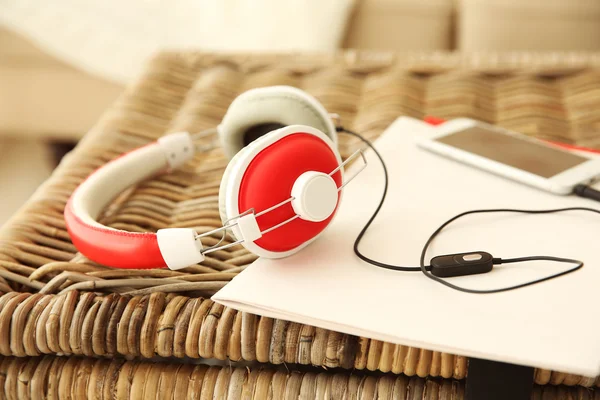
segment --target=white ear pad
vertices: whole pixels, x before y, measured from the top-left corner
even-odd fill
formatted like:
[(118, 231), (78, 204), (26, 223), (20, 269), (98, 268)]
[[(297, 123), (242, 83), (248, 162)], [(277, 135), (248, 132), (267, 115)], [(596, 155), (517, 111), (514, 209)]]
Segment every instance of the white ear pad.
[(244, 146), (244, 135), (250, 127), (268, 123), (278, 123), (285, 126), (297, 124), (310, 126), (319, 130), (329, 137), (337, 148), (337, 133), (334, 125), (326, 110), (314, 97), (299, 89), (288, 86), (275, 86), (253, 89), (245, 92), (238, 96), (231, 104), (218, 128), (219, 136), (226, 156), (231, 160)]
[[(231, 175), (235, 168), (237, 163), (243, 156), (247, 151), (251, 151), (255, 147), (260, 145), (256, 143), (258, 140), (251, 143), (246, 147), (236, 154), (229, 162), (222, 176), (220, 185), (219, 190), (219, 211), (221, 220), (224, 225), (229, 218), (231, 218), (227, 215), (226, 208), (226, 198), (228, 194), (227, 189), (228, 182)], [(227, 231), (232, 234), (235, 239), (235, 235), (232, 230)]]
[[(276, 130), (263, 136), (252, 142), (247, 146), (242, 148), (239, 152), (237, 152), (229, 162), (223, 174), (220, 185), (219, 192), (219, 212), (223, 224), (225, 224), (228, 219), (232, 217), (227, 214), (226, 209), (226, 199), (228, 195), (227, 186), (229, 180), (239, 161), (247, 154), (256, 151), (264, 145), (265, 138), (277, 133), (280, 130)], [(233, 231), (229, 232), (235, 237)]]

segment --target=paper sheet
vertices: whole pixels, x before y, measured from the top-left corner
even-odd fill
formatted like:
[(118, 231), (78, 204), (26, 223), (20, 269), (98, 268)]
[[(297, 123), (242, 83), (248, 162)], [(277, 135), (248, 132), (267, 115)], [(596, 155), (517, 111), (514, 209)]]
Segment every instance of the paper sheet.
[[(279, 260), (259, 259), (213, 297), (215, 301), (241, 310), (395, 343), (463, 355), (534, 366), (590, 376), (600, 375), (600, 322), (596, 305), (600, 300), (600, 215), (578, 212), (544, 215), (523, 215), (511, 214), (474, 216), (455, 222), (434, 241), (426, 260), (436, 255), (483, 250), (502, 258), (533, 255), (550, 255), (580, 259), (586, 263), (582, 270), (558, 279), (507, 293), (480, 295), (457, 292), (428, 279), (420, 273), (402, 273), (378, 268), (360, 261), (352, 251), (353, 241), (379, 201), (383, 183), (382, 169), (374, 155), (368, 152), (369, 165), (358, 178), (346, 187), (342, 204), (334, 221), (322, 237), (294, 256)], [(460, 212), (480, 208), (517, 208), (534, 209), (579, 206), (600, 208), (590, 200), (552, 195), (458, 163), (417, 148), (415, 137), (429, 133), (431, 128), (422, 122), (400, 117), (375, 143), (389, 166), (390, 178), (388, 198), (380, 214), (365, 237), (360, 248), (364, 254), (383, 262), (416, 266), (424, 242), (441, 223)], [(497, 265), (492, 273), (451, 279), (453, 283), (477, 289), (500, 287), (533, 279), (566, 269), (571, 265), (543, 262)]]

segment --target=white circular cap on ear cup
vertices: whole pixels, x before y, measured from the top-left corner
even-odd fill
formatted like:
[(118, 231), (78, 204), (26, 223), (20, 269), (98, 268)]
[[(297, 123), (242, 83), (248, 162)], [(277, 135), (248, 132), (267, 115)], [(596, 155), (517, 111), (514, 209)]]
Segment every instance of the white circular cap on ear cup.
[(315, 171), (307, 171), (299, 176), (295, 182), (292, 189), (292, 206), (294, 210), (302, 219), (314, 222), (319, 222), (324, 220), (331, 216), (337, 206), (338, 198), (338, 190), (335, 181), (327, 174)]

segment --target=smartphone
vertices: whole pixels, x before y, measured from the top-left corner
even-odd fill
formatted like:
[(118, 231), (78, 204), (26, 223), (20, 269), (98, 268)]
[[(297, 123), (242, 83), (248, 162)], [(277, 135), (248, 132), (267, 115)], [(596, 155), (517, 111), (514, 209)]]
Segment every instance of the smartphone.
[(448, 121), (435, 127), (433, 134), (419, 139), (417, 144), (422, 148), (440, 155), (469, 165), (555, 194), (566, 195), (572, 193), (575, 186), (581, 183), (589, 183), (600, 177), (600, 158), (588, 158), (553, 145), (500, 127), (465, 118)]

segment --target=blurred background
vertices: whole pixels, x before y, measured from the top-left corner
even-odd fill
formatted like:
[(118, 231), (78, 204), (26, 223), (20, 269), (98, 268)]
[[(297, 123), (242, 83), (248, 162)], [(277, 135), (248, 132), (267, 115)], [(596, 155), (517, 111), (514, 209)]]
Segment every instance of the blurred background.
[(485, 52), (542, 51), (600, 51), (600, 1), (596, 0), (174, 0), (132, 0), (121, 2), (106, 0), (0, 0), (0, 191), (2, 195), (0, 226), (5, 222), (50, 174), (61, 156), (83, 136), (129, 82), (137, 77), (147, 59), (160, 49), (191, 49), (220, 52), (329, 52), (344, 48), (402, 52), (425, 51)]

